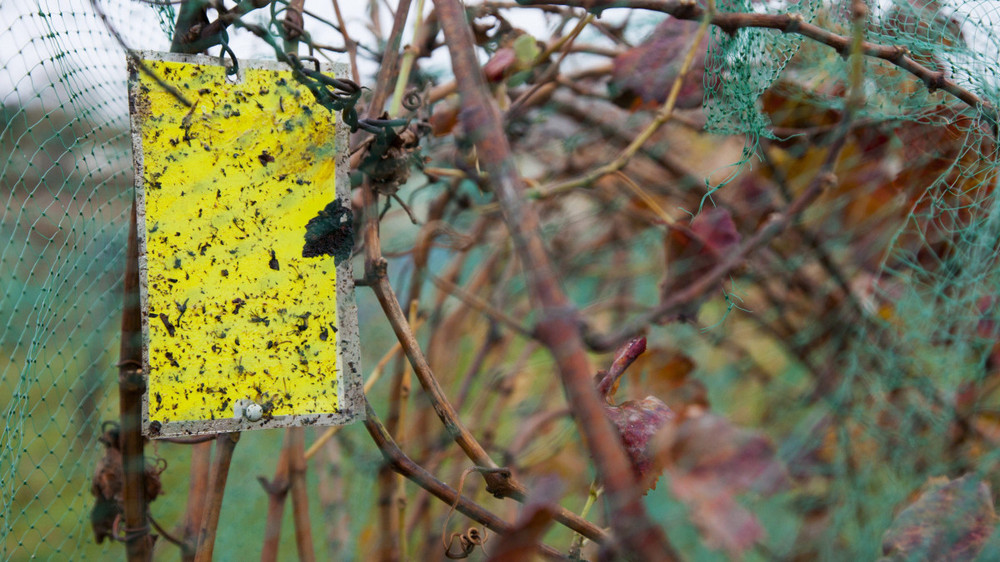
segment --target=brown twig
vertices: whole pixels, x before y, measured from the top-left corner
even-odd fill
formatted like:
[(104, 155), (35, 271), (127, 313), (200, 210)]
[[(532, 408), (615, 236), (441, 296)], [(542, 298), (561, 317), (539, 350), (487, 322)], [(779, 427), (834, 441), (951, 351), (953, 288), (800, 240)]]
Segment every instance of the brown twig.
[(599, 474), (607, 489), (616, 533), (627, 551), (641, 559), (677, 558), (663, 532), (650, 521), (637, 493), (635, 480), (617, 435), (605, 416), (592, 379), (593, 371), (583, 347), (577, 315), (560, 287), (539, 234), (539, 219), (534, 209), (524, 201), (524, 185), (515, 168), (498, 110), (490, 100), (485, 81), (476, 57), (472, 35), (461, 4), (456, 0), (436, 0), (436, 5), (451, 57), (462, 105), (462, 119), (465, 130), (475, 141), (481, 165), (487, 173), (526, 276), (531, 299), (541, 312), (535, 333), (552, 353), (572, 410), (594, 460)]
[(849, 119), (845, 118), (839, 134), (830, 146), (825, 161), (804, 192), (786, 208), (785, 212), (773, 214), (754, 234), (735, 251), (717, 264), (714, 268), (683, 289), (672, 294), (653, 309), (629, 322), (614, 334), (601, 336), (594, 334), (585, 335), (588, 346), (597, 351), (611, 351), (625, 341), (644, 332), (646, 327), (674, 313), (681, 307), (702, 295), (743, 262), (752, 252), (768, 243), (797, 220), (804, 210), (837, 181), (832, 171), (845, 144), (849, 127)]
[(670, 120), (674, 112), (683, 81), (691, 67), (697, 52), (702, 49), (702, 41), (706, 34), (711, 12), (702, 12), (701, 23), (696, 30), (690, 46), (674, 80), (667, 98), (651, 123), (613, 160), (580, 177), (558, 183), (552, 186), (539, 190), (545, 196), (550, 196), (566, 192), (581, 187), (588, 187), (595, 181), (606, 175), (619, 171), (634, 157), (650, 138), (666, 123)]
[[(370, 284), (413, 368), (414, 373), (431, 402), (435, 412), (444, 424), (447, 434), (456, 441), (470, 459), (478, 465), (497, 467), (477, 440), (461, 421), (433, 373), (403, 313), (384, 271), (384, 260), (381, 256), (377, 228), (377, 209), (370, 209), (374, 214), (366, 214), (368, 222), (366, 228), (366, 277), (374, 277)], [(499, 473), (486, 474), (488, 492), (495, 495), (513, 498), (521, 502), (524, 498), (524, 489), (511, 475)], [(603, 542), (607, 539), (603, 530), (563, 508), (557, 515), (557, 521), (597, 542)], [(374, 195), (365, 195), (372, 199)]]
[[(404, 454), (392, 439), (374, 411), (366, 401), (366, 414), (365, 426), (387, 463), (397, 472), (448, 504), (455, 506), (455, 510), (497, 533), (504, 534), (511, 532), (511, 525), (480, 505), (468, 499), (453, 488), (437, 479)], [(548, 558), (562, 560), (562, 555), (554, 549), (544, 545), (539, 548), (541, 553)]]
[(499, 310), (483, 299), (466, 291), (453, 283), (429, 273), (428, 278), (440, 289), (454, 296), (473, 309), (478, 311), (489, 318), (507, 327), (517, 333), (528, 338), (532, 337), (531, 331), (509, 315)]
[(178, 538), (164, 528), (153, 518), (151, 514), (147, 513), (147, 516), (152, 526), (164, 539), (180, 548), (182, 552), (186, 549), (186, 544), (183, 539)]
[(179, 11), (177, 23), (170, 52), (175, 52), (195, 54), (222, 43), (224, 34), (229, 26), (251, 11), (270, 5), (270, 0), (245, 0), (238, 2), (231, 8), (220, 13), (214, 21), (208, 22), (206, 11), (208, 3), (201, 0), (188, 0), (183, 3)]
[(292, 498), (292, 512), (295, 529), (295, 539), (299, 560), (303, 562), (311, 562), (315, 560), (314, 544), (312, 538), (308, 502), (309, 493), (306, 482), (306, 476), (307, 464), (304, 456), (305, 444), (305, 427), (292, 427), (287, 430), (289, 439), (289, 477), (290, 491)]
[(212, 478), (206, 502), (206, 509), (199, 535), (197, 553), (195, 558), (196, 562), (212, 562), (215, 542), (228, 473), (234, 449), (240, 437), (240, 432), (219, 434), (216, 441), (216, 456), (212, 472)]
[(305, 35), (303, 12), (304, 10), (304, 0), (288, 0), (285, 10), (285, 16), (281, 24), (282, 30), (284, 52), (298, 54), (298, 43)]
[(647, 342), (645, 337), (635, 338), (619, 350), (611, 366), (605, 375), (598, 383), (598, 392), (604, 396), (609, 397), (614, 395), (614, 389), (617, 388), (620, 377), (623, 375), (625, 370), (645, 351)]
[[(458, 417), (433, 373), (413, 334), (406, 317), (385, 275), (386, 263), (382, 256), (378, 227), (377, 195), (366, 180), (363, 191), (365, 203), (365, 218), (364, 236), (366, 253), (365, 266), (366, 277), (407, 356), (421, 385), (433, 404), (449, 435), (456, 440), (472, 461), (481, 466), (496, 466)], [(389, 84), (393, 83), (391, 65), (384, 61), (378, 79), (369, 112), (380, 111), (388, 96)], [(524, 490), (513, 485), (509, 479), (492, 478), (488, 485), (489, 492), (499, 495), (512, 495)], [(397, 23), (401, 13), (404, 21), (409, 1), (403, 0), (397, 11)], [(389, 49), (385, 57), (398, 58), (398, 54)], [(394, 33), (397, 38), (397, 48), (399, 33)]]
[[(378, 195), (366, 176), (362, 189), (365, 218), (364, 234), (365, 250), (365, 277), (394, 328), (401, 346), (410, 355), (409, 347), (419, 349), (414, 336), (395, 296), (385, 277), (385, 261), (381, 254), (381, 246), (378, 227)], [(410, 8), (410, 0), (402, 0), (396, 10), (390, 41), (386, 48), (368, 112), (370, 117), (376, 117), (381, 114), (391, 89), (391, 85), (395, 83), (402, 31)], [(390, 502), (396, 491), (396, 482), (390, 473), (381, 470), (377, 479), (383, 501), (379, 507), (380, 525), (381, 530), (378, 551), (381, 560), (399, 559), (400, 555), (399, 531), (402, 527), (397, 511)], [(431, 392), (433, 397), (443, 399), (443, 393), (434, 381), (435, 393)], [(424, 388), (429, 388), (425, 383), (426, 375), (417, 374)]]
[(142, 562), (152, 559), (153, 539), (149, 531), (145, 478), (144, 438), (142, 434), (142, 407), (145, 384), (142, 369), (136, 367), (142, 360), (141, 313), (139, 290), (139, 247), (137, 229), (136, 203), (133, 199), (126, 255), (126, 265), (123, 284), (124, 303), (121, 324), (120, 364), (118, 376), (120, 427), (120, 446), (124, 476), (122, 484), (124, 529), (126, 553), (129, 562)]
[(192, 107), (192, 103), (174, 86), (165, 81), (162, 77), (155, 73), (138, 57), (134, 55), (135, 51), (127, 44), (123, 36), (111, 22), (97, 0), (90, 0), (92, 6), (95, 12), (101, 20), (105, 27), (122, 49), (130, 56), (130, 63), (135, 65), (138, 70), (154, 80), (158, 86), (169, 93), (178, 101), (186, 107)]
[(361, 83), (357, 60), (357, 43), (349, 36), (345, 22), (339, 6), (339, 0), (332, 0), (333, 6), (339, 27), (339, 29), (344, 41), (351, 65), (352, 77), (355, 83)]
[[(429, 365), (410, 329), (409, 325), (387, 280), (383, 275), (373, 282), (372, 287), (396, 335), (408, 357), (419, 382), (433, 404), (435, 411), (444, 423), (448, 435), (456, 441), (473, 461), (479, 464), (496, 466), (485, 451), (460, 420), (430, 369)], [(512, 496), (522, 491), (507, 478), (492, 478), (489, 487), (490, 492), (499, 495)]]
[(268, 497), (268, 504), (263, 545), (261, 553), (261, 562), (273, 562), (277, 560), (279, 551), (280, 537), (285, 503), (290, 486), (289, 481), (289, 476), (291, 449), (290, 427), (285, 433), (283, 446), (277, 462), (274, 476), (269, 483), (263, 476), (257, 477)]
[[(377, 197), (367, 180), (362, 190), (365, 218), (364, 234), (365, 252), (365, 277), (367, 284), (371, 287), (406, 354), (417, 378), (430, 400), (448, 435), (456, 441), (471, 460), (481, 466), (497, 467), (480, 444), (461, 422), (440, 386), (418, 344), (385, 274), (386, 263), (382, 255), (379, 237)], [(393, 67), (398, 59), (398, 51), (390, 48), (386, 52), (377, 80), (369, 109), (370, 115), (381, 111), (387, 97), (389, 85), (393, 83), (394, 71)], [(523, 487), (507, 473), (486, 473), (487, 490), (494, 495), (509, 497), (523, 501), (525, 492)], [(606, 534), (595, 525), (562, 508), (556, 517), (558, 521), (597, 542), (606, 541)], [(410, 3), (404, 0), (397, 10), (394, 30), (399, 22), (404, 21)], [(392, 35), (398, 39), (399, 32)]]
[(186, 547), (182, 551), (182, 559), (186, 562), (193, 562), (197, 550), (198, 534), (202, 524), (210, 477), (212, 450), (212, 441), (195, 444), (191, 449), (191, 456), (189, 472), (189, 484), (183, 534)]

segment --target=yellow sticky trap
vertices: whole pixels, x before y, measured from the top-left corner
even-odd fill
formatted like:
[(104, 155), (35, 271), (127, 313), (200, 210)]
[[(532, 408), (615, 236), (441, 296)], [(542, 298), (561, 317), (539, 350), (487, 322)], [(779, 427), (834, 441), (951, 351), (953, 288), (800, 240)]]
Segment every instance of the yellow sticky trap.
[[(144, 430), (150, 436), (173, 436), (312, 424), (342, 424), (364, 417), (359, 370), (358, 331), (350, 258), (353, 240), (347, 171), (346, 130), (335, 113), (318, 104), (308, 88), (296, 81), (287, 65), (265, 61), (243, 61), (234, 79), (215, 58), (143, 52), (129, 63), (138, 212), (145, 371), (148, 375)], [(322, 69), (345, 77), (345, 65)]]

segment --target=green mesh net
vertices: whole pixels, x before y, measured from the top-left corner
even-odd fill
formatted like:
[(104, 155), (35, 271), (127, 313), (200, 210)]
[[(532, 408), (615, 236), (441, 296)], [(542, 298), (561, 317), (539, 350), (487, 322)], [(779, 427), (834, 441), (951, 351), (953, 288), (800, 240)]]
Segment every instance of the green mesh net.
[[(784, 232), (711, 294), (699, 322), (651, 327), (649, 340), (670, 342), (672, 360), (648, 363), (629, 383), (640, 398), (681, 355), (688, 363), (685, 386), (666, 384), (661, 398), (678, 411), (694, 391), (716, 412), (771, 438), (796, 485), (775, 495), (749, 491), (738, 499), (764, 529), (756, 547), (735, 549), (748, 559), (873, 559), (881, 554), (886, 531), (928, 478), (971, 474), (1000, 492), (1000, 347), (1000, 204), (997, 191), (996, 107), (1000, 106), (1000, 13), (994, 3), (915, 0), (868, 5), (866, 41), (905, 48), (914, 62), (988, 103), (973, 107), (883, 58), (864, 58), (863, 102), (852, 115), (845, 145), (832, 170), (838, 180)], [(100, 452), (101, 422), (117, 417), (116, 369), (122, 300), (121, 283), (133, 181), (123, 48), (108, 30), (108, 23), (133, 48), (168, 50), (177, 10), (171, 3), (105, 2), (98, 4), (9, 0), (0, 5), (1, 186), (0, 229), (0, 353), (0, 412), (1, 556), (5, 559), (90, 559), (122, 555), (118, 544), (95, 545), (90, 527), (90, 479)], [(647, 190), (666, 212), (722, 207), (732, 211), (744, 236), (785, 208), (812, 183), (846, 110), (850, 61), (828, 46), (793, 32), (759, 28), (712, 31), (704, 66), (705, 107), (681, 114), (682, 124), (649, 142), (642, 157), (674, 169), (668, 187)], [(573, 300), (583, 310), (625, 286), (637, 302), (654, 302), (661, 297), (663, 232), (611, 214), (652, 208), (647, 199), (624, 201), (617, 197), (549, 207), (543, 227)], [(557, 96), (510, 128), (523, 173), (539, 184), (576, 175), (573, 161), (557, 172), (545, 160), (551, 151), (588, 161), (606, 159), (612, 134), (594, 124), (548, 135), (544, 124), (555, 115), (571, 115), (572, 104)], [(650, 495), (649, 509), (689, 559), (725, 559), (731, 551), (699, 535), (698, 512), (675, 498)], [(717, 2), (719, 12), (789, 15), (844, 37), (852, 34), (849, 2)], [(263, 531), (263, 495), (253, 478), (230, 480), (226, 520), (216, 552), (246, 553), (246, 529)], [(371, 506), (378, 453), (360, 432), (349, 437), (351, 460), (309, 473), (311, 486), (349, 470), (355, 505)], [(158, 517), (173, 522), (183, 514), (187, 451), (165, 445), (146, 450), (169, 461), (163, 484), (171, 493), (154, 505)], [(241, 474), (271, 474), (281, 435), (256, 435), (240, 444)], [(533, 315), (514, 265), (496, 266), (511, 255), (477, 250), (469, 261), (491, 264), (494, 276), (510, 282), (507, 306), (528, 319)], [(388, 214), (385, 244), (405, 273), (416, 234), (405, 216)], [(352, 520), (341, 554), (364, 559), (374, 517), (368, 511)], [(378, 318), (362, 328), (370, 366), (392, 342)], [(460, 212), (491, 205), (491, 197), (468, 182), (459, 185), (466, 203), (453, 222), (461, 230), (475, 223)], [(551, 364), (513, 346), (507, 362), (550, 378)], [(929, 542), (899, 550), (920, 561), (944, 557), (942, 546)], [(316, 41), (341, 41), (327, 19), (306, 22)], [(518, 417), (538, 410), (552, 385), (513, 405)], [(433, 138), (424, 143), (436, 167), (456, 160)], [(645, 114), (639, 112), (612, 124), (634, 136)], [(448, 392), (463, 397), (478, 386), (454, 378)], [(987, 561), (1000, 547), (1000, 533), (994, 533), (979, 558)], [(330, 528), (318, 504), (314, 504), (316, 537)], [(401, 199), (420, 201), (422, 185), (401, 187)], [(593, 322), (611, 331), (624, 314), (619, 311)], [(500, 416), (499, 442), (518, 419)], [(614, 225), (603, 239), (591, 227), (605, 220)], [(435, 66), (429, 63), (412, 81), (431, 80)], [(474, 351), (463, 341), (460, 364), (465, 367)], [(559, 251), (597, 239), (591, 251)], [(648, 11), (630, 25), (649, 31)], [(567, 442), (566, 427), (546, 444)], [(362, 322), (377, 310), (363, 301)], [(431, 253), (431, 264), (444, 264), (443, 254)]]
[[(0, 56), (1, 144), (4, 156), (0, 171), (4, 202), (0, 214), (3, 245), (0, 251), (0, 303), (5, 325), (0, 331), (0, 399), (3, 415), (0, 461), (3, 558), (64, 558), (89, 543), (89, 481), (100, 420), (111, 418), (116, 404), (111, 376), (117, 357), (116, 329), (120, 324), (123, 243), (131, 201), (131, 165), (126, 98), (120, 68), (121, 50), (109, 38), (100, 19), (85, 5), (6, 2), (0, 9), (4, 25), (0, 38), (9, 48)], [(123, 4), (113, 16), (120, 24), (129, 21), (129, 7)]]

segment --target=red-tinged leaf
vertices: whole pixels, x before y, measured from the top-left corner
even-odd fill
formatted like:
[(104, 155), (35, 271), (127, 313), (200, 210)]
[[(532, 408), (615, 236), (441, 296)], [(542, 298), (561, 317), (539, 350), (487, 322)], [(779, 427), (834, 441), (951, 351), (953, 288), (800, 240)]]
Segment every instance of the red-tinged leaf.
[(769, 438), (757, 432), (736, 426), (722, 416), (708, 413), (685, 419), (667, 432), (657, 442), (665, 456), (666, 466), (723, 480), (724, 486), (736, 495), (752, 489), (762, 493), (772, 493), (783, 488), (787, 483), (786, 469), (775, 457), (774, 447)]
[(666, 423), (675, 417), (673, 411), (663, 402), (654, 396), (648, 396), (641, 401), (627, 401), (621, 404), (605, 406), (606, 414), (618, 430), (623, 444), (631, 462), (633, 470), (637, 477), (644, 481), (652, 476), (648, 486), (655, 487), (654, 460), (649, 453), (649, 444), (653, 437), (664, 427)]
[(612, 401), (623, 372), (646, 350), (646, 338), (640, 337), (629, 341), (619, 349), (609, 370), (598, 374), (597, 382), (598, 390), (607, 402), (604, 407), (609, 420), (616, 426), (634, 472), (640, 480), (649, 480), (651, 486), (655, 485), (655, 477), (649, 479), (653, 474), (653, 460), (648, 454), (650, 441), (675, 414), (665, 403), (652, 395), (638, 401), (627, 401), (617, 405)]
[(883, 560), (933, 561), (944, 560), (959, 562), (976, 560), (998, 521), (988, 485), (969, 473), (958, 479), (950, 481), (943, 477), (930, 479), (924, 486), (921, 495), (898, 515), (883, 537)]
[[(652, 108), (664, 103), (680, 70), (699, 23), (668, 18), (660, 24), (646, 41), (616, 57), (609, 89), (616, 104), (629, 109)], [(708, 42), (707, 36), (700, 45), (689, 69), (682, 81), (676, 104), (678, 108), (696, 108), (702, 106), (704, 94), (704, 68)]]
[(691, 231), (699, 237), (709, 251), (719, 256), (725, 255), (738, 246), (740, 238), (730, 212), (720, 208), (709, 208), (697, 215), (690, 224)]
[(499, 82), (515, 71), (514, 67), (517, 60), (517, 54), (513, 48), (506, 47), (497, 50), (495, 53), (483, 67), (483, 72), (489, 82)]
[(738, 496), (752, 489), (760, 493), (774, 493), (789, 484), (785, 467), (776, 459), (773, 445), (765, 436), (733, 425), (723, 417), (712, 414), (704, 414), (670, 424), (655, 438), (651, 451), (658, 467), (663, 467), (670, 477), (670, 489), (674, 497), (685, 503), (692, 512), (693, 520), (705, 536), (709, 545), (726, 550), (731, 556), (738, 557), (755, 543), (763, 538), (763, 530), (753, 514), (738, 504)]
[[(661, 286), (661, 298), (666, 300), (676, 291), (683, 289), (695, 282), (714, 268), (722, 258), (739, 248), (740, 237), (730, 213), (726, 209), (710, 208), (697, 215), (688, 226), (678, 224), (670, 227), (665, 237), (666, 254), (668, 265), (667, 277)], [(696, 318), (703, 299), (698, 299), (684, 306), (678, 315), (681, 320)]]

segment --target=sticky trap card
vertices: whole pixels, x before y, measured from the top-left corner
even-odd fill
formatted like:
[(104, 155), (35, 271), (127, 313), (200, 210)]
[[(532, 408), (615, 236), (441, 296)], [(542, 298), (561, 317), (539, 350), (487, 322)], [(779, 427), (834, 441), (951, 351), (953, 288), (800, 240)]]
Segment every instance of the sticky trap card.
[[(148, 375), (143, 427), (149, 437), (190, 435), (287, 426), (345, 424), (363, 417), (357, 317), (350, 260), (353, 238), (347, 155), (347, 130), (336, 114), (317, 104), (310, 89), (296, 81), (288, 65), (266, 61), (241, 61), (238, 75), (229, 77), (217, 58), (142, 52), (129, 61), (131, 110), (136, 178), (145, 371)], [(347, 65), (334, 65), (320, 70), (338, 77), (347, 76)]]

